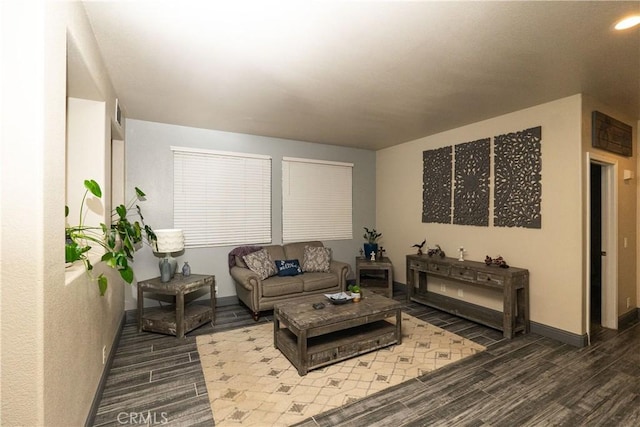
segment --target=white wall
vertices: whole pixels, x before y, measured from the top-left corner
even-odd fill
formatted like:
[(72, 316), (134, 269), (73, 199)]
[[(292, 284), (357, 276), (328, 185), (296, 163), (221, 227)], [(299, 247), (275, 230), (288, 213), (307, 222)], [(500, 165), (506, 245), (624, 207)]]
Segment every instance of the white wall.
[[(377, 152), (376, 198), (377, 202), (377, 227), (384, 235), (382, 242), (387, 249), (394, 266), (395, 280), (406, 284), (405, 254), (416, 253), (411, 245), (426, 238), (430, 248), (438, 244), (451, 256), (457, 256), (457, 247), (464, 246), (468, 260), (483, 261), (486, 256), (503, 256), (510, 265), (529, 269), (530, 275), (531, 317), (533, 321), (578, 334), (582, 333), (582, 287), (581, 146), (581, 97), (577, 95), (423, 138)], [(422, 151), (457, 144), (535, 127), (542, 126), (542, 229), (485, 227), (422, 223)], [(460, 285), (447, 291), (447, 296), (456, 297), (458, 287), (464, 290), (465, 300), (501, 310), (500, 300), (476, 289)]]
[[(172, 203), (173, 183), (173, 158), (169, 146), (180, 146), (271, 155), (272, 159), (272, 237), (275, 244), (281, 244), (282, 224), (281, 208), (282, 156), (288, 156), (346, 162), (353, 162), (353, 240), (323, 242), (332, 248), (335, 259), (351, 263), (354, 270), (355, 258), (363, 242), (362, 235), (364, 226), (372, 227), (375, 223), (375, 152), (366, 150), (274, 138), (194, 128), (134, 120), (126, 120), (127, 198), (131, 197), (136, 186), (142, 189), (147, 195), (147, 200), (141, 204), (145, 220), (151, 226), (157, 229), (173, 227), (173, 207)], [(235, 296), (235, 288), (228, 272), (227, 255), (234, 246), (213, 248), (187, 249), (184, 255), (178, 258), (179, 266), (188, 260), (193, 273), (214, 274), (219, 288), (218, 297)], [(137, 253), (134, 268), (137, 281), (159, 276), (157, 259), (149, 248), (145, 247)], [(132, 287), (126, 290), (125, 309), (136, 308), (136, 287)]]
[(115, 97), (83, 8), (81, 2), (51, 2), (39, 1), (2, 1), (2, 125), (0, 200), (0, 220), (1, 342), (1, 372), (0, 391), (2, 402), (0, 425), (57, 426), (77, 426), (85, 423), (103, 369), (102, 348), (106, 345), (109, 352), (123, 312), (122, 282), (114, 279), (106, 297), (100, 298), (96, 283), (89, 283), (84, 273), (75, 268), (66, 272), (64, 262), (65, 148), (67, 79), (67, 37), (73, 37), (106, 107), (102, 107), (102, 143), (97, 145), (95, 156), (100, 163), (97, 180), (110, 187), (108, 173), (111, 112)]

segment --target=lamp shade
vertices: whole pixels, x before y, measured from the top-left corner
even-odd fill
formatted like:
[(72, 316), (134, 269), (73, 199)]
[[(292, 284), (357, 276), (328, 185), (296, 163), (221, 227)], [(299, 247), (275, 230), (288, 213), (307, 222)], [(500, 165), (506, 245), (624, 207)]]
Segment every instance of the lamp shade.
[(155, 252), (162, 253), (169, 253), (178, 252), (184, 249), (184, 235), (182, 229), (161, 229), (157, 230), (154, 230), (157, 239), (156, 240), (157, 247)]

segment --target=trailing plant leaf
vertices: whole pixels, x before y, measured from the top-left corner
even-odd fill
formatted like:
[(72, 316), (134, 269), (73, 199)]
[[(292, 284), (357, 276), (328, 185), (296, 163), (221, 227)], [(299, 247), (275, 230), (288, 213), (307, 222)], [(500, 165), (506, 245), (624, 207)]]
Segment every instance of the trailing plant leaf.
[(117, 267), (116, 262), (116, 260), (113, 252), (107, 252), (101, 257), (101, 261), (105, 262), (106, 265), (112, 268), (116, 268)]
[(125, 206), (121, 204), (115, 208), (117, 213), (120, 217), (120, 219), (125, 219), (127, 214), (127, 210)]
[(97, 278), (97, 279), (100, 295), (100, 296), (104, 296), (105, 293), (108, 286), (108, 284), (107, 277), (102, 274)]
[(65, 244), (65, 262), (72, 263), (81, 259), (83, 254), (89, 251), (92, 248), (89, 246), (81, 247), (75, 242), (72, 241)]
[(100, 187), (98, 183), (94, 180), (85, 180), (84, 183), (85, 188), (89, 191), (96, 197), (101, 198), (102, 196), (102, 192)]
[(135, 187), (135, 190), (137, 197), (141, 199), (145, 197), (146, 195), (142, 190), (137, 187)]
[(124, 281), (130, 284), (132, 283), (133, 279), (133, 271), (130, 266), (126, 268), (121, 270), (119, 270), (121, 276)]

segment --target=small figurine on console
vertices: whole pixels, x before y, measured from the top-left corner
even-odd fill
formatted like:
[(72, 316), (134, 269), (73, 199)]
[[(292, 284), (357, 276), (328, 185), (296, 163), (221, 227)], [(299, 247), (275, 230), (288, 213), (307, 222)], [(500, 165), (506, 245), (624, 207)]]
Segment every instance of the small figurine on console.
[(434, 256), (438, 256), (441, 258), (445, 258), (445, 253), (438, 244), (437, 246), (436, 244), (436, 248), (430, 249), (428, 249), (427, 254), (430, 257)]
[(423, 253), (422, 248), (425, 244), (426, 243), (426, 239), (424, 239), (422, 243), (418, 244), (415, 244), (411, 247), (415, 247), (418, 248), (417, 251), (417, 255), (422, 255)]
[(487, 255), (485, 258), (485, 261), (484, 261), (487, 266), (495, 265), (501, 268), (509, 268), (509, 266), (503, 258), (502, 256), (498, 256), (497, 258), (493, 259)]
[(376, 255), (374, 251), (372, 251), (370, 255), (370, 261), (376, 261)]

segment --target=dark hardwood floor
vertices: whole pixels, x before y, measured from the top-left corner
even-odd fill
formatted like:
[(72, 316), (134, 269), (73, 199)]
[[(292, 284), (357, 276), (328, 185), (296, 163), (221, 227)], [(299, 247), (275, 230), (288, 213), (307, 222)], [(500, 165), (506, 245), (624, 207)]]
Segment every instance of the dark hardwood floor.
[[(415, 303), (406, 303), (402, 311), (486, 346), (486, 351), (354, 403), (307, 419), (298, 426), (538, 426), (547, 425), (570, 426), (640, 426), (640, 324), (636, 321), (623, 331), (600, 330), (593, 336), (591, 346), (580, 349), (534, 334), (519, 336), (512, 340), (503, 339), (500, 332)], [(214, 425), (194, 336), (256, 324), (244, 305), (218, 307), (215, 326), (206, 325), (188, 334), (184, 340), (153, 333), (137, 333), (135, 319), (127, 319), (94, 421), (93, 426), (152, 425), (190, 426)], [(399, 290), (395, 298), (404, 302), (404, 294)], [(259, 321), (270, 322), (272, 317), (268, 314)]]

